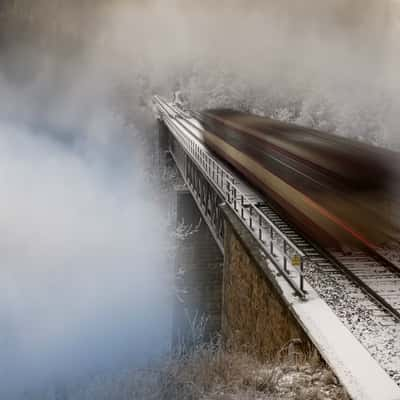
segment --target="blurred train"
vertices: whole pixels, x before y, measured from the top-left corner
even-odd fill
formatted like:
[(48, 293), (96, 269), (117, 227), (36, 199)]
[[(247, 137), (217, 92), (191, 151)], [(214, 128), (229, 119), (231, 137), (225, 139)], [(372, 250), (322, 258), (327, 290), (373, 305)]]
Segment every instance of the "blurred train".
[(325, 246), (346, 249), (350, 247), (361, 246), (373, 249), (393, 240), (398, 241), (400, 237), (400, 224), (395, 216), (398, 203), (396, 191), (400, 186), (400, 154), (353, 140), (237, 111), (224, 109), (206, 110), (196, 116), (205, 129), (202, 139), (210, 149), (227, 161), (279, 207), (288, 218), (305, 234)]

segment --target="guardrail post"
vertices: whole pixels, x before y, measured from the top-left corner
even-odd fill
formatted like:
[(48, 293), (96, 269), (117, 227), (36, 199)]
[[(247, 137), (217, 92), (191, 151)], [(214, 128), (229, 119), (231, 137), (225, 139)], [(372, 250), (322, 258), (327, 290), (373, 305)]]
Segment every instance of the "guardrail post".
[(213, 159), (212, 164), (212, 179), (214, 182), (215, 178), (215, 162)]
[(284, 242), (284, 271), (287, 272), (288, 272), (287, 267), (287, 244), (285, 239)]
[(303, 257), (301, 257), (300, 268), (300, 289), (304, 294), (304, 261)]
[(185, 176), (187, 180), (189, 176), (189, 158), (187, 154), (185, 154)]
[(270, 228), (270, 252), (273, 257), (274, 255), (273, 247), (274, 245), (273, 246), (274, 235), (274, 231), (272, 225)]

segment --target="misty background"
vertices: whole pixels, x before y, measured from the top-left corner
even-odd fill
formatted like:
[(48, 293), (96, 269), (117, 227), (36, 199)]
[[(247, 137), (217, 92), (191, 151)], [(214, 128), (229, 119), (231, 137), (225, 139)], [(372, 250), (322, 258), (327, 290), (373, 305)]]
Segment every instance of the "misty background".
[(400, 108), (399, 51), (400, 8), (397, 1), (359, 0), (248, 1), (240, 0), (207, 1), (159, 0), (79, 0), (3, 0), (0, 4), (0, 247), (0, 399), (27, 398), (41, 387), (57, 387), (102, 373), (142, 365), (168, 351), (170, 323), (171, 271), (170, 249), (173, 237), (166, 227), (173, 225), (168, 215), (174, 196), (166, 193), (158, 177), (156, 125), (150, 107), (151, 96), (157, 93), (171, 98), (173, 92), (180, 89), (194, 109), (229, 106), (343, 135), (394, 149), (400, 147), (397, 129)]

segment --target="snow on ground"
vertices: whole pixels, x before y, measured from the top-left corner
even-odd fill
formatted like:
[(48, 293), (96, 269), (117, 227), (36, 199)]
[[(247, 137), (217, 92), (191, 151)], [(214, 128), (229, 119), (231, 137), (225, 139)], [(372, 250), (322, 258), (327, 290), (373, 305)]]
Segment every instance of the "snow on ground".
[(389, 244), (380, 250), (381, 254), (388, 259), (400, 269), (400, 245), (398, 242), (394, 242)]
[(394, 380), (400, 386), (400, 323), (393, 324), (393, 321), (382, 312), (381, 317), (377, 312), (377, 308), (367, 295), (366, 295), (343, 275), (339, 273), (332, 274), (326, 273), (316, 266), (310, 266), (306, 271), (306, 279), (310, 284), (319, 294), (344, 324)]

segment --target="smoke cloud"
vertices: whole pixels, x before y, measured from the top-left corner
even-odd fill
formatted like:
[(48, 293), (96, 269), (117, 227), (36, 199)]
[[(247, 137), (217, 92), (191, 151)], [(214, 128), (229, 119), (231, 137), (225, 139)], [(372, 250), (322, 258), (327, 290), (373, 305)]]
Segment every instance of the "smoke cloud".
[(0, 9), (0, 180), (1, 283), (0, 300), (0, 397), (10, 399), (41, 385), (78, 380), (87, 375), (137, 364), (159, 354), (167, 348), (169, 325), (168, 293), (171, 278), (166, 259), (165, 204), (153, 177), (158, 173), (154, 164), (155, 125), (149, 105), (152, 93), (170, 96), (174, 90), (181, 90), (195, 109), (226, 106), (244, 109), (389, 147), (398, 146), (397, 121), (400, 108), (399, 60), (398, 56), (399, 8), (396, 2), (371, 0), (241, 1), (200, 2), (177, 0), (90, 2), (37, 2), (26, 4), (22, 0)]

